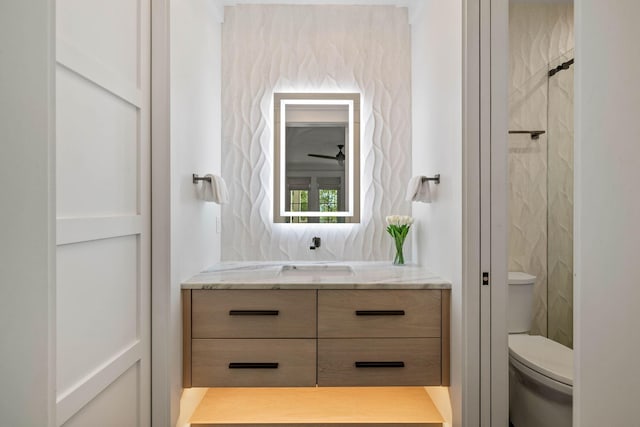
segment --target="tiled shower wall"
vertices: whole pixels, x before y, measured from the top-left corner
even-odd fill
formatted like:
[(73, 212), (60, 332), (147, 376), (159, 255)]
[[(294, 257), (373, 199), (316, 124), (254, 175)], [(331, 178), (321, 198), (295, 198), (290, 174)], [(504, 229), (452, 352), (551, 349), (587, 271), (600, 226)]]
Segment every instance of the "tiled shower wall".
[[(510, 130), (546, 130), (545, 134), (535, 141), (526, 135), (509, 135), (509, 271), (526, 271), (537, 277), (534, 293), (534, 317), (531, 333), (546, 335), (566, 345), (572, 346), (572, 279), (573, 153), (572, 94), (573, 70), (562, 72), (554, 76), (547, 88), (547, 74), (550, 65), (554, 66), (565, 60), (563, 55), (573, 49), (573, 5), (565, 3), (518, 3), (510, 2)], [(547, 109), (549, 105), (549, 118), (547, 123)]]
[[(411, 168), (411, 56), (410, 31), (406, 8), (374, 6), (335, 6), (240, 5), (226, 8), (223, 27), (222, 64), (222, 174), (229, 187), (230, 203), (222, 206), (222, 260), (392, 260), (392, 239), (386, 235), (384, 217), (391, 214), (409, 214), (412, 206), (403, 199)], [(361, 224), (274, 224), (272, 219), (273, 169), (273, 92), (361, 92)], [(312, 236), (323, 238), (320, 250), (309, 251)]]

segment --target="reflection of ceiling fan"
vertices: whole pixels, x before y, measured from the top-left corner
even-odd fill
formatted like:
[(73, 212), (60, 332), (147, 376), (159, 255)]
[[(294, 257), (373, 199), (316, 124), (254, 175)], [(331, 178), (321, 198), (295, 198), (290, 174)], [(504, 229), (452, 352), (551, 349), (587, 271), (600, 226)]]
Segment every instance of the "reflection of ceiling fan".
[(344, 166), (345, 155), (342, 151), (344, 147), (344, 145), (337, 145), (338, 149), (339, 147), (339, 152), (334, 156), (323, 155), (319, 154), (308, 154), (308, 156), (326, 159), (336, 160), (340, 166)]

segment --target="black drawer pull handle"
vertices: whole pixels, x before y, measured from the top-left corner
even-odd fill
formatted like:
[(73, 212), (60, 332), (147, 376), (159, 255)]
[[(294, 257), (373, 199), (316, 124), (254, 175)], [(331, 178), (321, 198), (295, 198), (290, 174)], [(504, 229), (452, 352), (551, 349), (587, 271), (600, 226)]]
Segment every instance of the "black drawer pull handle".
[(404, 361), (356, 361), (355, 364), (356, 368), (401, 368), (405, 367)]
[(277, 369), (280, 363), (274, 362), (230, 362), (228, 368), (231, 369)]
[(356, 315), (359, 316), (404, 316), (406, 311), (402, 310), (356, 310)]
[(279, 310), (230, 310), (229, 313), (230, 316), (279, 316)]

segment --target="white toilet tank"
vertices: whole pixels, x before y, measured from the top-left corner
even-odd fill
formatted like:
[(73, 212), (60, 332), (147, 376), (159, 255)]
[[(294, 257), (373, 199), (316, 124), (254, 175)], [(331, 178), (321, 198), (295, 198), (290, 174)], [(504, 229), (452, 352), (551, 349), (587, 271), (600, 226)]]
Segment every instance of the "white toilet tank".
[(525, 333), (530, 330), (532, 319), (533, 291), (533, 287), (536, 277), (532, 275), (522, 272), (508, 272), (508, 333)]

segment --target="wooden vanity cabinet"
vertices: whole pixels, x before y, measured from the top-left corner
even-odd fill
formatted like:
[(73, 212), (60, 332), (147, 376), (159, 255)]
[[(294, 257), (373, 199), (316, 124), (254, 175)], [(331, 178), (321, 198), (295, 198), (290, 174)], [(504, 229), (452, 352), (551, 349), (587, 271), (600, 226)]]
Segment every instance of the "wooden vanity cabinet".
[(243, 387), (312, 386), (316, 384), (316, 290), (194, 290), (183, 291), (184, 317), (185, 325), (183, 382), (185, 387)]
[(183, 387), (272, 386), (362, 386), (449, 385), (449, 319), (450, 290), (429, 289), (411, 290), (366, 289), (350, 290), (307, 289), (303, 290), (183, 290)]
[(228, 338), (316, 338), (316, 290), (193, 290), (192, 295), (192, 304), (191, 313), (192, 331), (191, 335), (193, 339)]
[(318, 290), (318, 386), (388, 386), (441, 385), (442, 292), (438, 290)]

